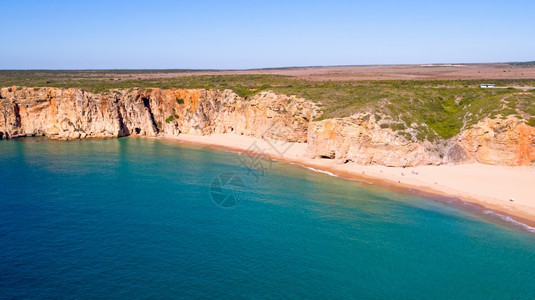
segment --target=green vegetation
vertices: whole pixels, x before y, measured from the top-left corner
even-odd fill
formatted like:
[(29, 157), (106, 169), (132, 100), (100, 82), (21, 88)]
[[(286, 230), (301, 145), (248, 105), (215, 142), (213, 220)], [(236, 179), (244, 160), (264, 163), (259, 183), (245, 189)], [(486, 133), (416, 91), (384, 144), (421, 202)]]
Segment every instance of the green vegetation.
[[(373, 116), (382, 128), (390, 128), (400, 135), (420, 140), (425, 139), (449, 138), (459, 133), (462, 128), (468, 127), (487, 117), (502, 118), (512, 115), (525, 120), (528, 124), (535, 125), (535, 90), (526, 91), (510, 88), (480, 89), (481, 80), (403, 81), (399, 80), (381, 81), (314, 81), (279, 75), (221, 75), (173, 76), (150, 77), (150, 70), (144, 71), (0, 71), (0, 86), (61, 87), (72, 87), (94, 92), (108, 92), (112, 89), (146, 88), (148, 92), (153, 88), (184, 88), (231, 89), (239, 95), (247, 99), (259, 92), (268, 90), (289, 95), (293, 95), (318, 102), (324, 113), (321, 119), (348, 116), (358, 113), (369, 118)], [(518, 86), (535, 86), (535, 80), (484, 80), (494, 83), (499, 87)], [(166, 119), (167, 124), (179, 116), (173, 115)], [(177, 103), (183, 104), (184, 100), (177, 98)], [(168, 71), (172, 73), (181, 71)], [(110, 77), (117, 79), (112, 81)]]
[(171, 115), (167, 118), (166, 118), (165, 122), (168, 123), (169, 123), (175, 120), (175, 119), (179, 119), (179, 116), (175, 114), (176, 115)]
[[(366, 82), (304, 82), (292, 86), (274, 87), (274, 91), (289, 94), (296, 94), (308, 99), (320, 101), (324, 110), (322, 118), (341, 117), (348, 116), (358, 112), (374, 114), (376, 121), (380, 121), (382, 128), (390, 127), (402, 136), (410, 126), (415, 132), (415, 139), (423, 139), (434, 140), (438, 138), (449, 138), (459, 133), (463, 127), (468, 127), (487, 117), (500, 117), (504, 118), (512, 114), (526, 120), (535, 115), (535, 91), (527, 92), (515, 89), (479, 89), (479, 81), (371, 81)], [(535, 81), (531, 80), (516, 81), (494, 80), (500, 86), (516, 85), (529, 86), (535, 86)], [(392, 120), (385, 120), (385, 116), (389, 116)]]
[(526, 62), (512, 62), (508, 64), (510, 65), (517, 66), (528, 67), (535, 66), (535, 61), (530, 61)]
[(406, 129), (405, 124), (403, 123), (392, 123), (390, 126), (391, 129), (395, 131), (401, 131)]
[[(42, 71), (38, 70), (28, 71), (2, 70), (0, 74), (0, 87), (13, 86), (42, 87), (78, 88), (95, 93), (107, 92), (113, 89), (129, 89), (134, 87), (145, 88), (147, 92), (151, 92), (153, 88), (180, 88), (231, 89), (239, 95), (245, 97), (253, 95), (260, 91), (269, 89), (274, 86), (281, 85), (292, 85), (293, 77), (277, 75), (211, 75), (164, 77), (150, 77), (152, 72), (157, 73), (167, 72), (179, 74), (188, 70), (138, 70), (74, 71)], [(108, 80), (111, 75), (122, 80)]]

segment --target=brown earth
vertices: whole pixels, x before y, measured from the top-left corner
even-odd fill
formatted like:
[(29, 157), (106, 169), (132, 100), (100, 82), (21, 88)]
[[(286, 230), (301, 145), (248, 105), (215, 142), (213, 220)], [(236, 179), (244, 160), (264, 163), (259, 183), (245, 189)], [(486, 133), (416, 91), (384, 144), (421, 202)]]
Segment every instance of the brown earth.
[(449, 80), (490, 79), (535, 79), (535, 66), (518, 66), (505, 63), (493, 63), (491, 64), (445, 64), (423, 65), (380, 65), (358, 66), (336, 66), (302, 67), (271, 69), (229, 70), (197, 70), (193, 71), (153, 70), (149, 73), (145, 72), (125, 72), (121, 74), (112, 73), (108, 74), (95, 73), (95, 77), (110, 76), (115, 78), (132, 79), (169, 78), (182, 76), (203, 75), (231, 75), (272, 74), (294, 76), (302, 79), (324, 81), (333, 80)]

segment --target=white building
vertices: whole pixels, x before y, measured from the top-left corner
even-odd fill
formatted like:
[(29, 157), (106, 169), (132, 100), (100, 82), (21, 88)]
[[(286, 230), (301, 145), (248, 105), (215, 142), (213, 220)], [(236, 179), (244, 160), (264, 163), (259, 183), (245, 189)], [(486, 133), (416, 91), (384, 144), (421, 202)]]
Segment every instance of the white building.
[(483, 88), (495, 88), (496, 85), (494, 84), (481, 84), (480, 87)]

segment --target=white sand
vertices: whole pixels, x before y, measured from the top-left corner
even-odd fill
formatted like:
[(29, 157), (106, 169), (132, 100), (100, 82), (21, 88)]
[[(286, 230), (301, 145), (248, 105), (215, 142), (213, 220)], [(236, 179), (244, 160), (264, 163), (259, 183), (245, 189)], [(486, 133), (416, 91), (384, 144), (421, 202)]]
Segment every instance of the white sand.
[(269, 142), (264, 140), (244, 136), (229, 134), (219, 134), (207, 136), (183, 135), (163, 138), (230, 149), (239, 152), (249, 149), (251, 155), (265, 154), (278, 159), (297, 163), (346, 177), (361, 179), (368, 179), (408, 188), (413, 188), (426, 192), (457, 197), (467, 202), (477, 203), (494, 211), (512, 216), (531, 226), (535, 226), (535, 168), (526, 166), (518, 167), (496, 166), (477, 164), (430, 166), (423, 166), (406, 168), (378, 166), (365, 166), (352, 163), (344, 164), (337, 160), (323, 159), (309, 159), (305, 157), (306, 143), (285, 143), (278, 141)]

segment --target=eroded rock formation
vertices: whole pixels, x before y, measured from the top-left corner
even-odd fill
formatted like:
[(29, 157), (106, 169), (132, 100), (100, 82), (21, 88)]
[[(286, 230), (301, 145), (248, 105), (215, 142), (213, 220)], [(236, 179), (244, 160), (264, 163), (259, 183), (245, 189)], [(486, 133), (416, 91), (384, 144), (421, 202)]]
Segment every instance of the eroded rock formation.
[(140, 89), (118, 90), (103, 94), (95, 94), (76, 89), (8, 87), (0, 89), (0, 139), (28, 136), (45, 136), (56, 139), (102, 138), (128, 136), (148, 136), (189, 134), (206, 135), (217, 133), (231, 133), (256, 137), (308, 143), (306, 155), (311, 158), (327, 158), (362, 164), (378, 164), (390, 166), (411, 166), (429, 164), (444, 164), (478, 162), (486, 164), (519, 165), (535, 165), (535, 128), (530, 126), (515, 118), (484, 120), (446, 141), (432, 142), (417, 142), (398, 135), (389, 128), (382, 128), (372, 119), (353, 117), (312, 121), (322, 114), (314, 103), (292, 96), (278, 95), (271, 92), (262, 92), (249, 99), (241, 98), (230, 90), (178, 89)]
[(456, 137), (457, 143), (465, 152), (466, 160), (479, 162), (484, 164), (503, 165), (528, 165), (535, 162), (535, 128), (527, 125), (515, 118), (510, 118), (506, 120), (495, 119), (483, 121), (464, 131)]
[(306, 142), (309, 122), (321, 113), (313, 102), (268, 92), (260, 93), (249, 100), (244, 99), (229, 90), (222, 91), (189, 89), (152, 89), (148, 90), (132, 89), (128, 91), (121, 90), (106, 94), (92, 94), (79, 89), (40, 88), (33, 89), (12, 87), (0, 89), (1, 104), (0, 115), (0, 138), (10, 138), (26, 136), (45, 136), (57, 139), (75, 139), (92, 137), (107, 138), (133, 135), (154, 136), (159, 134), (176, 135), (183, 133), (202, 135), (217, 133), (233, 133), (258, 137), (283, 139), (295, 142)]
[(429, 142), (415, 142), (398, 135), (389, 128), (382, 128), (372, 119), (365, 120), (357, 117), (347, 117), (349, 118), (330, 119), (311, 123), (309, 130), (307, 156), (311, 158), (328, 158), (335, 159), (345, 162), (351, 161), (361, 164), (379, 164), (389, 166), (411, 166), (432, 164), (436, 165), (443, 164), (476, 163), (499, 165), (535, 165), (535, 128), (527, 125), (522, 121), (515, 118), (502, 119), (485, 119), (468, 129), (463, 131), (457, 136), (445, 141)]
[(390, 166), (415, 165), (432, 163), (423, 145), (419, 143), (408, 141), (402, 137), (398, 136), (389, 128), (383, 129), (376, 123), (371, 120), (365, 120), (358, 118), (350, 118), (329, 119), (317, 122), (313, 122), (309, 128), (307, 156), (311, 158), (328, 158), (354, 162), (361, 164), (380, 164)]

